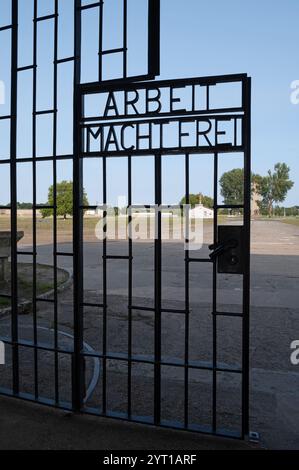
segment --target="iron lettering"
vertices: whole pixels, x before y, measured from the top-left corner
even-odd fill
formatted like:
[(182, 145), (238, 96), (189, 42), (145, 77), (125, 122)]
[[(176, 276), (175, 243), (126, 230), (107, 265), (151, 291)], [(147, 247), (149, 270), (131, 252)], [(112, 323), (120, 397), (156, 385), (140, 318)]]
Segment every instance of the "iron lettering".
[(112, 88), (95, 92), (93, 96), (97, 111), (95, 116), (86, 115), (80, 120), (83, 132), (83, 154), (105, 154), (109, 155), (148, 154), (157, 151), (164, 153), (187, 152), (197, 153), (220, 151), (242, 151), (243, 144), (242, 133), (243, 118), (244, 116), (242, 106), (235, 108), (218, 107), (210, 104), (215, 102), (214, 97), (215, 87), (209, 84), (196, 83), (196, 79), (190, 84), (174, 80), (171, 85), (161, 82), (132, 86), (122, 89)]

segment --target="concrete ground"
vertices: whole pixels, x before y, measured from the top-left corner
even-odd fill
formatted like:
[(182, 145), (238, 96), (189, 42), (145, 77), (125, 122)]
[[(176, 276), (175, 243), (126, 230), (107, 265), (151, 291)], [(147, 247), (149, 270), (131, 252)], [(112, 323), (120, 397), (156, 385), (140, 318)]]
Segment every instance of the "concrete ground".
[(0, 397), (0, 450), (145, 450), (168, 450), (172, 451), (179, 450), (242, 450), (255, 449), (256, 445), (236, 440), (217, 438), (202, 435), (122, 422), (110, 419), (105, 419), (93, 416), (71, 414), (62, 411), (12, 399)]
[[(274, 221), (255, 221), (252, 226), (251, 357), (251, 430), (260, 432), (262, 445), (271, 448), (299, 449), (299, 366), (293, 366), (290, 361), (290, 343), (299, 338), (299, 296), (298, 289), (299, 267), (299, 227)], [(211, 269), (209, 265), (197, 263), (190, 269), (190, 350), (191, 360), (210, 361), (212, 344), (211, 312)], [(108, 264), (108, 347), (111, 352), (127, 352), (127, 308), (128, 262), (111, 260)], [(163, 308), (184, 308), (184, 251), (181, 243), (165, 242), (163, 250)], [(140, 306), (151, 306), (153, 302), (153, 242), (134, 244), (134, 268), (133, 289), (134, 303)], [(85, 298), (86, 302), (102, 302), (102, 273), (101, 244), (89, 239), (84, 248), (84, 278)], [(231, 374), (219, 378), (218, 391), (219, 424), (237, 427), (240, 423), (240, 383)], [(240, 322), (236, 319), (218, 319), (218, 362), (236, 366), (240, 364), (241, 342)], [(162, 353), (164, 359), (171, 357), (182, 359), (184, 350), (184, 315), (163, 314)], [(190, 377), (190, 400), (195, 421), (207, 425), (210, 421), (211, 377), (207, 373)], [(182, 376), (178, 368), (164, 371), (162, 387), (164, 394), (164, 419), (182, 419)], [(137, 311), (133, 321), (133, 349), (135, 354), (152, 355), (153, 339), (153, 315)], [(242, 290), (239, 276), (220, 275), (218, 289), (218, 305), (221, 310), (236, 311), (240, 309)], [(136, 392), (135, 405), (140, 414), (151, 415), (151, 399), (152, 371), (140, 366), (133, 373)], [(109, 396), (111, 408), (117, 411), (125, 411), (126, 401), (125, 391), (126, 371), (112, 360), (108, 368), (110, 380)], [(96, 351), (101, 350), (102, 313), (96, 309), (85, 308), (84, 340)], [(59, 329), (68, 334), (72, 334), (72, 291), (67, 291), (59, 296)], [(47, 331), (53, 326), (51, 309), (43, 304), (39, 309), (38, 318), (40, 341), (53, 342)], [(23, 391), (32, 391), (32, 366), (33, 356), (24, 352), (22, 357), (23, 363)], [(41, 388), (45, 395), (49, 395), (49, 381), (48, 376), (51, 359), (45, 352), (40, 358), (44, 376), (41, 380)], [(61, 381), (62, 394), (67, 397), (70, 393), (68, 381), (70, 365), (66, 358), (62, 358), (60, 367), (63, 373)], [(32, 339), (32, 318), (28, 316), (20, 318), (20, 335), (25, 339)], [(52, 264), (51, 246), (47, 245), (38, 246), (38, 263)], [(109, 254), (127, 254), (126, 242), (112, 242), (108, 244)], [(203, 249), (193, 255), (203, 257), (208, 255), (207, 244), (211, 239), (212, 230), (211, 225), (205, 228)], [(95, 407), (101, 406), (100, 381), (88, 405)], [(0, 323), (1, 334), (9, 334), (9, 320), (4, 318)], [(71, 257), (59, 257), (59, 266), (71, 268)], [(87, 369), (87, 383), (91, 381), (95, 365), (91, 364)], [(70, 244), (62, 244), (60, 251), (71, 251)], [(63, 335), (60, 340), (65, 347), (71, 340)], [(1, 383), (6, 382), (9, 368), (2, 375)]]

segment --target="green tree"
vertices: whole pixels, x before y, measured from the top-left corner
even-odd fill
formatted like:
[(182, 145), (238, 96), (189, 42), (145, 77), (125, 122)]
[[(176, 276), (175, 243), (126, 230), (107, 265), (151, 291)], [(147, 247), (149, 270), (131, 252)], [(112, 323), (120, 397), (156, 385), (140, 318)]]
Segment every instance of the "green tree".
[[(244, 168), (237, 168), (230, 171), (223, 173), (220, 179), (221, 194), (224, 200), (224, 204), (231, 205), (236, 205), (243, 204), (244, 200)], [(259, 185), (262, 179), (260, 175), (252, 173), (251, 176), (251, 186), (252, 184), (251, 192), (253, 193), (254, 191)]]
[(266, 209), (269, 217), (273, 216), (273, 207), (274, 203), (283, 202), (286, 198), (288, 191), (293, 187), (294, 183), (289, 179), (290, 168), (284, 163), (277, 163), (274, 167), (274, 171), (269, 170), (267, 176), (263, 177), (258, 181), (257, 186), (257, 192), (261, 195), (262, 199), (260, 202), (261, 209)]
[[(56, 184), (56, 194), (57, 216), (62, 216), (65, 220), (67, 217), (67, 215), (73, 215), (73, 181), (63, 181)], [(52, 206), (54, 205), (54, 190), (53, 185), (49, 187), (48, 194), (48, 198), (47, 205)], [(53, 216), (53, 209), (49, 208), (40, 210), (43, 218)], [(89, 205), (86, 193), (83, 188), (83, 203), (84, 207)]]
[(243, 204), (244, 192), (244, 170), (240, 168), (237, 168), (230, 171), (223, 173), (220, 179), (221, 194), (224, 200), (224, 204), (231, 205), (236, 205)]
[[(199, 194), (190, 194), (189, 197), (189, 203), (193, 209), (197, 204), (204, 204), (202, 205), (206, 207), (212, 209), (214, 205), (214, 201), (211, 197), (203, 195), (202, 193), (197, 193)], [(186, 204), (186, 197), (183, 197), (180, 202), (180, 205), (182, 205)]]
[(17, 209), (22, 210), (27, 210), (32, 209), (32, 203), (21, 202), (23, 203), (18, 202), (17, 205)]

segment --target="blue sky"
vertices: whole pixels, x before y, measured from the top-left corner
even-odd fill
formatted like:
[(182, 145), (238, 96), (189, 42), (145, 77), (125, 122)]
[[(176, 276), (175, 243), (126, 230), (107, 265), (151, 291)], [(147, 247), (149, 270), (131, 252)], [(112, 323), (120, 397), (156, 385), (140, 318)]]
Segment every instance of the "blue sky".
[[(291, 168), (291, 177), (296, 184), (287, 197), (286, 205), (299, 204), (299, 145), (298, 141), (299, 119), (299, 105), (290, 104), (291, 81), (299, 79), (298, 28), (299, 0), (225, 0), (161, 0), (161, 79), (237, 73), (249, 73), (253, 82), (252, 105), (252, 151), (253, 171), (264, 175), (277, 161), (285, 161)], [(39, 24), (38, 73), (38, 109), (52, 109), (53, 60), (53, 37), (52, 22)], [(58, 116), (58, 153), (71, 153), (72, 139), (71, 105), (72, 95), (72, 63), (59, 65), (58, 78), (59, 111)], [(130, 60), (129, 65), (131, 73), (143, 70), (146, 49), (145, 18), (146, 0), (129, 0), (130, 34), (129, 38)], [(19, 104), (18, 147), (19, 157), (31, 155), (32, 112), (31, 72), (21, 72), (19, 76)], [(90, 10), (84, 17), (83, 25), (85, 38), (83, 45), (83, 81), (96, 80), (97, 34), (97, 10)], [(183, 159), (179, 157), (166, 158), (163, 166), (164, 203), (177, 203), (183, 192)], [(133, 166), (135, 203), (151, 202), (153, 195), (153, 160), (148, 158), (141, 161), (136, 161)], [(32, 58), (32, 0), (20, 0), (20, 43), (19, 66), (30, 65)], [(209, 156), (191, 158), (191, 191), (212, 194), (212, 162)], [(69, 15), (72, 10), (73, 0), (60, 0), (59, 33), (59, 58), (73, 55), (72, 45), (73, 31)], [(106, 14), (105, 47), (118, 47), (121, 35), (121, 13), (119, 0), (106, 0)], [(116, 160), (108, 164), (109, 186), (109, 200), (114, 204), (117, 195), (126, 194), (126, 160)], [(100, 162), (88, 161), (85, 166), (85, 185), (91, 204), (101, 202), (100, 173)], [(38, 117), (37, 151), (41, 155), (51, 154), (51, 116)], [(9, 32), (1, 32), (0, 37), (0, 78), (6, 83), (6, 91), (9, 96)], [(52, 183), (51, 164), (44, 162), (38, 165), (38, 202), (46, 202), (48, 186)], [(32, 179), (30, 165), (21, 163), (18, 167), (19, 183), (18, 200), (27, 201), (31, 199), (30, 183)], [(8, 202), (8, 168), (0, 167), (0, 203)], [(7, 155), (8, 143), (7, 122), (0, 120), (0, 159)], [(220, 158), (220, 173), (240, 165), (241, 159), (240, 154)], [(72, 174), (71, 161), (58, 165), (58, 179), (70, 179)], [(9, 0), (0, 0), (0, 24), (9, 22)], [(39, 0), (39, 16), (53, 12), (53, 0)], [(113, 60), (107, 59), (106, 70), (107, 75), (117, 73), (119, 57)], [(0, 107), (0, 114), (5, 115), (9, 110), (9, 99)], [(86, 0), (82, 3), (94, 3)]]

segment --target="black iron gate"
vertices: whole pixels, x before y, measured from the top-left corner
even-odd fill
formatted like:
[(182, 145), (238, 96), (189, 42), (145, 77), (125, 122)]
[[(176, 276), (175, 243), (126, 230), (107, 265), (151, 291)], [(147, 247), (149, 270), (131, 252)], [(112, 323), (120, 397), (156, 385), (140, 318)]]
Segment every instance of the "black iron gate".
[[(10, 180), (9, 205), (2, 205), (1, 209), (9, 212), (11, 236), (11, 293), (1, 292), (0, 297), (10, 303), (10, 327), (1, 327), (1, 338), (10, 352), (1, 385), (2, 393), (65, 408), (135, 421), (244, 438), (249, 429), (249, 346), (250, 206), (251, 194), (250, 171), (250, 80), (246, 75), (236, 75), (161, 81), (152, 81), (159, 73), (159, 0), (146, 1), (148, 12), (148, 61), (145, 71), (136, 74), (129, 71), (128, 21), (130, 0), (122, 0), (122, 45), (104, 50), (103, 30), (106, 2), (70, 2), (74, 26), (74, 55), (69, 57), (59, 57), (59, 18), (61, 2), (54, 0), (52, 12), (39, 16), (39, 1), (33, 0), (33, 37), (32, 64), (21, 65), (18, 57), (20, 12), (18, 0), (11, 0), (11, 24), (1, 25), (0, 34), (8, 33), (11, 43), (11, 90), (9, 114), (0, 116), (1, 122), (10, 122), (10, 148), (8, 156), (0, 160), (1, 167), (9, 166)], [(185, 201), (187, 208), (183, 213), (185, 248), (183, 281), (184, 287), (183, 306), (165, 306), (162, 291), (163, 209), (183, 211), (183, 207), (163, 207), (162, 159), (179, 154), (184, 161)], [(134, 245), (130, 231), (135, 211), (139, 209), (133, 200), (134, 177), (132, 171), (133, 160), (153, 157), (154, 165), (154, 209), (144, 205), (144, 211), (154, 210), (155, 217), (153, 304), (140, 306), (133, 295)], [(190, 158), (208, 154), (213, 161), (213, 237), (210, 256), (199, 251), (194, 254), (190, 248)], [(212, 299), (210, 312), (211, 360), (192, 359), (190, 352), (190, 313), (190, 268), (209, 264), (212, 269), (211, 287)], [(127, 167), (127, 204), (125, 218), (128, 229), (125, 254), (111, 251), (107, 239), (108, 193), (107, 162), (118, 157), (125, 158)], [(116, 260), (128, 264), (128, 280), (123, 286), (127, 293), (126, 318), (127, 338), (125, 351), (109, 351), (108, 337), (109, 305), (107, 270)], [(103, 220), (101, 246), (101, 300), (84, 296), (84, 215), (86, 211), (100, 211)], [(58, 79), (60, 65), (73, 63), (73, 148), (69, 154), (58, 151), (59, 113)], [(51, 109), (39, 109), (38, 104), (38, 24), (50, 22), (53, 28), (53, 92)], [(73, 223), (72, 250), (65, 250), (58, 236), (58, 195), (57, 191), (59, 162), (71, 162), (73, 181)], [(52, 239), (53, 293), (46, 297), (39, 294), (38, 276), (39, 256), (39, 210), (52, 210)], [(219, 204), (219, 158), (229, 158), (234, 154), (242, 155), (244, 174), (243, 201), (229, 204)], [(32, 79), (32, 155), (18, 156), (18, 86), (21, 74), (29, 71)], [(82, 16), (85, 11), (98, 12), (98, 50), (97, 77), (93, 83), (82, 83)], [(31, 248), (18, 249), (18, 187), (25, 183), (20, 178), (19, 167), (28, 163), (32, 177), (32, 235)], [(219, 359), (220, 345), (218, 339), (220, 318), (239, 319), (240, 364), (236, 365)], [(162, 349), (162, 320), (166, 314), (177, 314), (183, 318), (183, 356), (173, 359), (164, 356)], [(139, 375), (144, 374), (143, 367), (152, 367), (153, 374), (149, 380), (153, 395), (152, 413), (148, 412), (146, 416), (137, 416), (132, 404), (134, 366), (139, 367)], [(153, 318), (153, 354), (135, 354), (133, 350), (133, 316), (136, 311), (151, 314)], [(217, 296), (219, 276), (224, 273), (241, 279), (242, 300), (240, 310), (220, 310)], [(102, 204), (91, 205), (84, 203), (84, 160), (93, 158), (101, 163)], [(223, 413), (226, 420), (224, 427), (218, 423), (218, 399), (222, 389), (218, 381), (219, 376), (238, 377), (240, 388), (240, 410), (231, 410), (229, 403)], [(18, 272), (25, 257), (32, 262), (31, 324), (17, 313), (20, 308)], [(124, 367), (125, 405), (120, 413), (109, 409), (108, 364), (112, 363)], [(176, 391), (178, 381), (183, 386), (180, 405), (181, 419), (165, 420), (161, 412), (163, 380)], [(85, 308), (100, 310), (101, 325), (97, 327), (101, 333), (101, 347), (89, 349), (84, 340)], [(39, 165), (47, 162), (51, 165), (53, 189), (52, 204), (40, 204), (37, 193)], [(73, 299), (59, 303), (59, 268), (61, 259), (70, 259), (73, 269)], [(41, 157), (37, 147), (38, 133), (37, 120), (42, 116), (50, 117), (52, 125), (52, 152)], [(192, 373), (209, 373), (210, 402), (204, 393), (195, 397), (191, 389)], [(235, 106), (215, 104), (214, 91), (222, 88), (225, 96), (227, 86), (235, 86), (239, 96)], [(122, 60), (119, 78), (104, 78), (104, 58), (117, 55)], [(22, 390), (22, 361), (29, 350), (32, 358), (26, 361), (32, 364), (32, 392)], [(39, 320), (39, 309), (52, 308), (51, 339), (41, 340), (40, 334), (48, 328)], [(190, 408), (194, 399), (207, 408), (210, 417), (202, 422), (193, 417)], [(47, 388), (40, 378), (43, 369), (51, 359), (53, 375), (45, 380), (46, 384), (54, 383), (52, 396), (47, 396)], [(222, 225), (222, 216), (229, 211), (238, 212), (243, 223)], [(88, 387), (97, 388), (100, 375), (100, 391), (91, 404), (87, 404)], [(88, 112), (87, 100), (103, 102), (101, 112)], [(61, 388), (65, 381), (70, 388), (69, 400), (62, 398)], [(235, 430), (230, 422), (230, 413), (234, 413), (241, 419)], [(64, 309), (68, 314), (68, 331), (61, 331)], [(90, 377), (90, 360), (98, 371), (97, 381)], [(181, 372), (164, 374), (165, 368)], [(198, 285), (202, 279), (198, 270)], [(234, 390), (234, 377), (231, 381)]]

